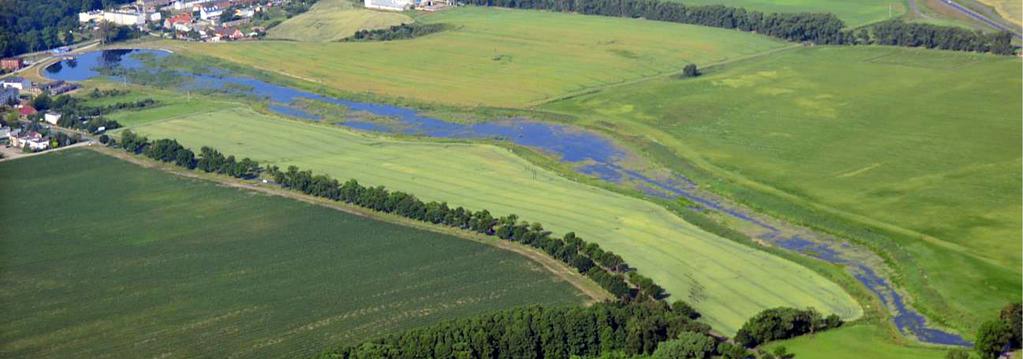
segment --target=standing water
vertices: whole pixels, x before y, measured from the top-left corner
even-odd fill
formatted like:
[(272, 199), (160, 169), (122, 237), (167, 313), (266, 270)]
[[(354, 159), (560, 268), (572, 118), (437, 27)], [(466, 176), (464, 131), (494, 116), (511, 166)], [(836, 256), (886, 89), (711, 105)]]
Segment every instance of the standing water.
[[(179, 88), (187, 91), (217, 90), (265, 98), (270, 102), (269, 109), (282, 115), (307, 119), (319, 119), (317, 115), (298, 107), (300, 101), (309, 100), (346, 107), (350, 110), (393, 119), (394, 123), (385, 124), (361, 120), (348, 120), (341, 125), (364, 131), (463, 139), (501, 139), (556, 155), (563, 161), (574, 164), (578, 172), (619, 184), (632, 183), (649, 194), (668, 199), (683, 197), (703, 208), (755, 225), (764, 231), (758, 238), (780, 247), (844, 266), (892, 311), (894, 323), (901, 332), (927, 343), (966, 346), (972, 345), (958, 335), (930, 327), (922, 315), (906, 305), (901, 294), (864, 260), (852, 254), (849, 244), (832, 241), (822, 242), (809, 240), (797, 234), (789, 234), (734, 205), (723, 202), (699, 190), (695, 184), (683, 176), (675, 174), (666, 179), (652, 177), (625, 167), (624, 162), (628, 152), (601, 135), (568, 126), (521, 119), (512, 119), (473, 124), (453, 123), (422, 115), (416, 110), (389, 105), (352, 101), (325, 96), (248, 77), (236, 76), (219, 69), (210, 69), (202, 74), (180, 71), (174, 73), (186, 79)], [(117, 76), (120, 70), (146, 71), (155, 72), (159, 70), (153, 61), (142, 61), (137, 54), (158, 60), (170, 56), (168, 52), (153, 50), (107, 50), (85, 53), (74, 60), (55, 63), (44, 70), (47, 77), (67, 81), (79, 81), (101, 76), (105, 73), (114, 74), (119, 81), (131, 81), (131, 75)]]

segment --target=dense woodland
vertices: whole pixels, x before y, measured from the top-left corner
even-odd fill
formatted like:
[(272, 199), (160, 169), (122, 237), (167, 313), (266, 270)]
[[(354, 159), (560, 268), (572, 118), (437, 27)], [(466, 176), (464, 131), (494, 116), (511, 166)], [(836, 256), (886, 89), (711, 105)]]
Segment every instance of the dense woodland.
[(472, 5), (527, 9), (538, 9), (594, 15), (625, 17), (682, 23), (754, 32), (790, 41), (824, 44), (873, 44), (933, 48), (964, 51), (989, 52), (1000, 54), (1012, 54), (1011, 34), (1006, 33), (986, 34), (981, 32), (952, 27), (923, 24), (910, 24), (897, 20), (887, 21), (854, 31), (846, 30), (844, 22), (831, 13), (766, 13), (721, 5), (689, 6), (679, 2), (664, 0), (466, 0)]
[(5, 0), (0, 2), (0, 55), (6, 57), (28, 52), (41, 51), (74, 43), (74, 37), (68, 32), (79, 28), (78, 13), (102, 8), (112, 7), (131, 2), (134, 0)]

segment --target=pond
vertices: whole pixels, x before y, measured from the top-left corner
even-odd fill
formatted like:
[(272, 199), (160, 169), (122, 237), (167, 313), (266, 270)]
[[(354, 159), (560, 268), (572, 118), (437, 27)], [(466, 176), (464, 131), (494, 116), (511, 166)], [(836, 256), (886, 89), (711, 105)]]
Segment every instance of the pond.
[[(972, 345), (958, 335), (930, 327), (924, 317), (906, 304), (901, 294), (882, 276), (862, 258), (862, 250), (858, 253), (848, 244), (835, 241), (816, 241), (797, 234), (789, 234), (741, 208), (721, 201), (698, 189), (694, 183), (681, 174), (654, 176), (630, 168), (624, 163), (630, 154), (611, 140), (597, 133), (569, 126), (522, 119), (505, 119), (482, 123), (464, 124), (445, 121), (427, 116), (413, 109), (384, 104), (360, 102), (331, 97), (230, 73), (221, 69), (211, 68), (201, 73), (172, 70), (183, 79), (179, 89), (190, 91), (214, 90), (241, 94), (268, 100), (270, 110), (285, 116), (314, 120), (320, 117), (300, 106), (300, 102), (309, 100), (347, 107), (351, 111), (357, 111), (394, 120), (385, 123), (356, 119), (345, 120), (341, 125), (362, 131), (459, 139), (498, 139), (540, 150), (553, 155), (570, 164), (580, 173), (620, 184), (628, 184), (654, 196), (668, 199), (682, 197), (709, 211), (714, 211), (754, 225), (763, 230), (759, 238), (776, 246), (833, 263), (844, 265), (852, 274), (882, 301), (892, 314), (895, 325), (902, 333), (927, 343), (966, 346)], [(48, 78), (70, 81), (79, 81), (109, 74), (121, 81), (133, 81), (130, 75), (117, 76), (125, 70), (158, 72), (169, 70), (153, 68), (158, 61), (146, 61), (173, 56), (170, 52), (155, 50), (107, 50), (82, 54), (75, 59), (55, 63), (44, 70)]]

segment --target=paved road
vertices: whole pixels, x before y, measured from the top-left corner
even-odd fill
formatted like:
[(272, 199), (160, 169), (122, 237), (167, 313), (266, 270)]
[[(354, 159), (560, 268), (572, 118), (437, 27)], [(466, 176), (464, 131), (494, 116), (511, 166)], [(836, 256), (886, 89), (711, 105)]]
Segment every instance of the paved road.
[(940, 4), (988, 25), (998, 30), (1006, 31), (1012, 33), (1017, 38), (1023, 39), (1023, 34), (1019, 28), (1014, 28), (990, 19), (986, 16), (959, 4), (952, 0), (940, 0)]

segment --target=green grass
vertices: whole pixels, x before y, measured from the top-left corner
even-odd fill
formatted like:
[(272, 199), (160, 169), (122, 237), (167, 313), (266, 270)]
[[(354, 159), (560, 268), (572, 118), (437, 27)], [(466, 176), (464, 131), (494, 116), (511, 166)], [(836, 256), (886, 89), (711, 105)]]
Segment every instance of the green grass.
[(677, 298), (689, 301), (703, 313), (706, 321), (722, 332), (733, 333), (749, 317), (763, 309), (778, 306), (806, 307), (811, 306), (849, 318), (858, 317), (863, 312), (852, 298), (835, 284), (805, 268), (761, 251), (707, 233), (677, 217), (664, 208), (649, 202), (571, 181), (538, 167), (500, 147), (477, 144), (414, 142), (357, 134), (342, 128), (281, 119), (238, 108), (152, 123), (136, 128), (140, 132), (153, 138), (174, 137), (191, 148), (209, 144), (226, 153), (247, 156), (281, 166), (295, 165), (344, 180), (354, 178), (367, 185), (381, 185), (415, 194), (425, 200), (443, 200), (454, 206), (489, 210), (496, 215), (514, 213), (527, 220), (540, 222), (558, 235), (570, 231), (619, 254), (643, 273), (653, 278)]
[(765, 347), (771, 350), (779, 346), (784, 346), (799, 359), (857, 359), (864, 358), (887, 359), (944, 359), (948, 349), (898, 343), (881, 328), (875, 325), (863, 323), (851, 325), (814, 335), (805, 336), (789, 340), (770, 343)]
[(294, 17), (270, 29), (267, 37), (273, 39), (281, 39), (301, 41), (322, 42), (334, 41), (351, 36), (357, 31), (365, 29), (379, 29), (414, 21), (408, 16), (397, 12), (375, 11), (362, 8), (356, 8), (350, 0), (320, 0), (309, 11)]
[(723, 5), (761, 11), (767, 13), (825, 12), (834, 14), (844, 21), (848, 27), (857, 27), (871, 23), (881, 21), (889, 18), (889, 4), (892, 8), (891, 17), (898, 17), (906, 11), (905, 3), (901, 1), (869, 0), (784, 0), (780, 1), (774, 0), (686, 0), (682, 2), (688, 5)]
[(258, 69), (274, 72), (349, 92), (365, 92), (420, 101), (460, 105), (519, 106), (585, 89), (679, 70), (687, 63), (710, 64), (782, 47), (785, 43), (762, 36), (730, 30), (641, 20), (534, 11), (464, 7), (420, 16), (417, 20), (427, 23), (447, 23), (452, 29), (412, 40), (352, 43), (308, 43), (284, 41), (239, 42), (219, 44), (201, 44), (164, 41), (146, 45), (169, 48), (182, 53), (213, 56)]
[[(84, 100), (83, 105), (96, 107), (128, 102), (134, 102), (146, 99), (153, 99), (159, 101), (155, 107), (148, 108), (143, 111), (129, 110), (121, 110), (103, 116), (109, 119), (118, 121), (122, 126), (136, 126), (150, 122), (205, 112), (213, 111), (230, 102), (226, 102), (201, 94), (189, 94), (134, 85), (127, 85), (101, 80), (91, 80), (86, 83), (87, 91), (81, 91), (74, 96)], [(116, 89), (125, 93), (119, 95), (96, 98), (92, 98), (88, 96), (92, 88), (107, 89)]]
[(88, 150), (76, 149), (0, 163), (0, 183), (4, 183), (0, 211), (5, 214), (0, 232), (0, 357), (225, 357), (233, 355), (256, 357), (300, 357), (317, 353), (329, 346), (358, 342), (369, 337), (479, 313), (528, 304), (577, 305), (586, 300), (573, 287), (526, 258), (489, 245), (364, 218), (306, 203), (227, 187), (141, 167)]
[(618, 136), (684, 173), (704, 176), (704, 183), (739, 200), (790, 219), (844, 234), (886, 251), (917, 303), (931, 316), (971, 333), (984, 314), (995, 311), (1010, 300), (1020, 300), (1021, 226), (1021, 72), (1018, 58), (910, 49), (867, 47), (797, 49), (725, 66), (693, 80), (660, 79), (613, 89), (548, 105), (546, 109), (579, 115), (580, 123), (635, 137)]

